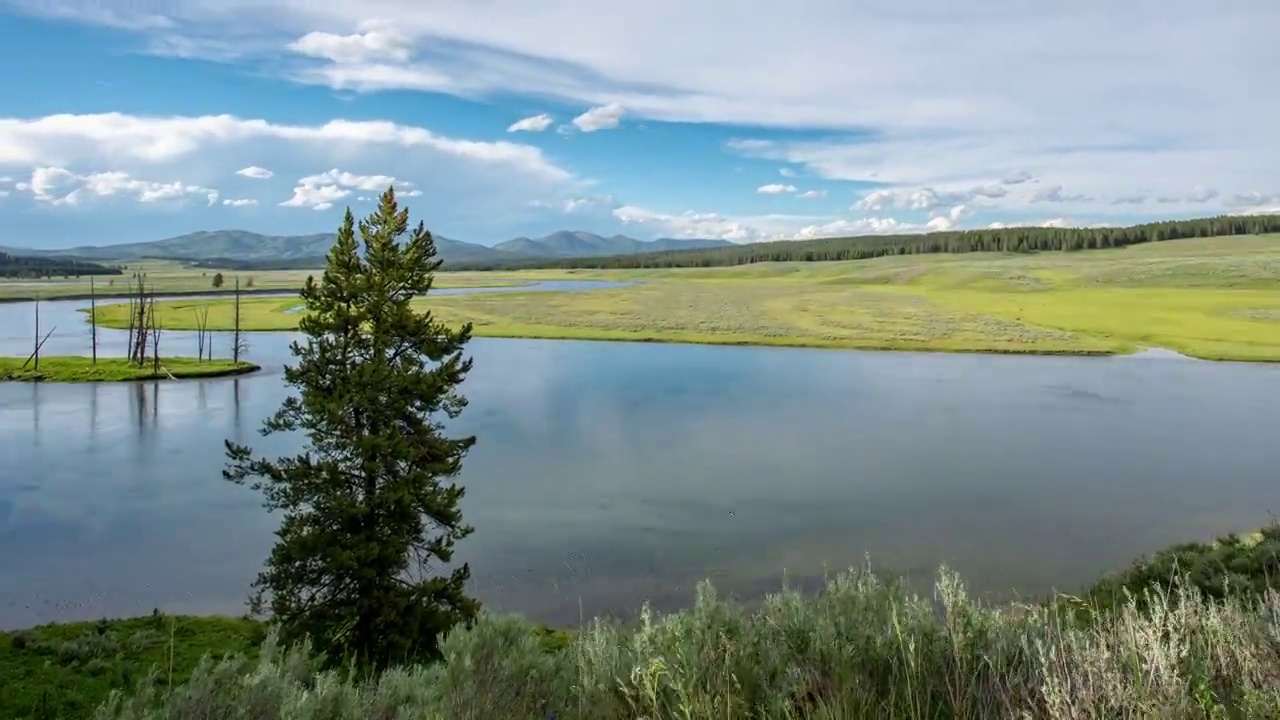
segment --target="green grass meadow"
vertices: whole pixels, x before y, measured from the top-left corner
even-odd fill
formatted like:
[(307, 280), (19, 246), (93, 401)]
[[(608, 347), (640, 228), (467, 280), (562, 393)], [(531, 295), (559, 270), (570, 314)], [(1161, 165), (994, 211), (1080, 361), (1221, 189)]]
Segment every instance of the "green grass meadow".
[[(830, 263), (767, 263), (725, 268), (605, 271), (533, 271), (502, 274), (505, 280), (586, 279), (634, 280), (634, 286), (584, 292), (521, 292), (425, 297), (420, 302), (448, 322), (472, 321), (477, 336), (610, 340), (902, 350), (1064, 354), (1127, 353), (1146, 347), (1165, 348), (1204, 359), (1280, 361), (1280, 235), (1170, 241), (1110, 250), (1008, 254), (915, 255)], [(162, 302), (157, 306), (164, 328), (195, 329), (195, 307), (209, 307), (211, 329), (228, 329), (233, 321), (230, 300)], [(248, 298), (242, 301), (242, 327), (251, 330), (291, 330), (299, 318), (285, 312), (299, 303), (277, 298)], [(103, 326), (125, 327), (127, 310), (108, 305), (97, 312)]]

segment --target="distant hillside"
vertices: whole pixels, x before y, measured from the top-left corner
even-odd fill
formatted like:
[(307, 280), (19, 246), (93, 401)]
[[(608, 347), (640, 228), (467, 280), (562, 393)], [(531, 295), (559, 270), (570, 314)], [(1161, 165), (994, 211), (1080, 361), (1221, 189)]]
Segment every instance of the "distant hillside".
[[(127, 261), (148, 258), (186, 260), (197, 266), (239, 269), (303, 269), (320, 267), (336, 236), (331, 233), (291, 236), (273, 236), (238, 230), (199, 231), (162, 240), (111, 245), (83, 246), (56, 250), (6, 249), (13, 253), (33, 257), (81, 258), (91, 260)], [(538, 239), (516, 238), (492, 247), (434, 236), (440, 255), (448, 265), (500, 265), (540, 258), (592, 257), (680, 249), (701, 249), (732, 246), (728, 241), (665, 239), (644, 241), (620, 235), (607, 238), (584, 232), (561, 231)]]
[(677, 250), (702, 249), (734, 246), (730, 241), (707, 239), (673, 239), (667, 238), (645, 241), (621, 235), (606, 237), (580, 231), (561, 231), (536, 239), (522, 237), (497, 244), (494, 249), (513, 254), (529, 257), (593, 257)]
[(48, 278), (56, 276), (77, 277), (88, 275), (119, 275), (123, 272), (117, 268), (67, 257), (38, 257), (13, 255), (6, 252), (0, 252), (0, 277), (9, 278)]
[(476, 264), (475, 269), (562, 268), (603, 269), (733, 266), (761, 262), (793, 262), (859, 260), (889, 255), (940, 253), (1070, 251), (1115, 248), (1144, 243), (1189, 238), (1280, 233), (1280, 215), (1264, 216), (1229, 216), (1148, 223), (1125, 227), (1079, 228), (1019, 227), (920, 234), (878, 235), (808, 240), (763, 242), (706, 249), (691, 249), (594, 257), (572, 257), (510, 261), (488, 265)]

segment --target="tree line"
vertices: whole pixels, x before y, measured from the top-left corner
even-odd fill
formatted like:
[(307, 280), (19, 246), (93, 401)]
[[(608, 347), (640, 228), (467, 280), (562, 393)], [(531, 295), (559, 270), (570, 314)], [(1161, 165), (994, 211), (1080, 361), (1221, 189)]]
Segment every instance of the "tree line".
[(0, 277), (13, 278), (50, 278), (55, 276), (76, 277), (87, 275), (120, 275), (124, 272), (119, 268), (70, 258), (19, 256), (0, 251)]
[(753, 243), (736, 247), (670, 251), (618, 256), (557, 259), (533, 259), (521, 262), (451, 264), (451, 269), (502, 270), (525, 268), (635, 269), (732, 266), (764, 262), (802, 262), (859, 260), (891, 255), (984, 252), (1026, 253), (1048, 251), (1074, 251), (1125, 247), (1131, 245), (1179, 239), (1245, 235), (1280, 232), (1280, 215), (1222, 216), (1208, 218), (1154, 222), (1125, 227), (1065, 228), (1024, 227), (940, 232), (910, 235), (883, 235)]

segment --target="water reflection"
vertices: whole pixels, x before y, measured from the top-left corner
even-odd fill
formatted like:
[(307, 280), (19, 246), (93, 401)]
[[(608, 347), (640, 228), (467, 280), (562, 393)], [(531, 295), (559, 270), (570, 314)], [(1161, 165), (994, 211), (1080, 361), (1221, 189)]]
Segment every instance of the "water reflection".
[[(876, 563), (921, 579), (948, 561), (981, 591), (1035, 593), (1076, 586), (1170, 542), (1263, 524), (1280, 499), (1274, 479), (1274, 408), (1280, 400), (1280, 367), (1187, 362), (892, 354), (477, 339), (472, 347), (477, 367), (465, 387), (472, 404), (450, 430), (480, 437), (464, 464), (464, 514), (477, 531), (459, 546), (459, 559), (472, 563), (475, 593), (492, 606), (555, 622), (576, 622), (580, 606), (589, 615), (633, 608), (646, 596), (662, 607), (686, 603), (697, 580), (711, 576), (728, 591), (750, 593), (777, 587), (784, 569), (798, 585), (872, 555)], [(147, 613), (156, 606), (177, 612), (239, 612), (250, 581), (268, 551), (278, 518), (262, 512), (257, 494), (222, 481), (224, 437), (274, 456), (298, 451), (298, 438), (259, 435), (256, 430), (287, 394), (278, 368), (287, 358), (288, 335), (255, 336), (255, 360), (271, 367), (261, 375), (219, 380), (89, 385), (0, 384), (0, 628), (74, 617)]]

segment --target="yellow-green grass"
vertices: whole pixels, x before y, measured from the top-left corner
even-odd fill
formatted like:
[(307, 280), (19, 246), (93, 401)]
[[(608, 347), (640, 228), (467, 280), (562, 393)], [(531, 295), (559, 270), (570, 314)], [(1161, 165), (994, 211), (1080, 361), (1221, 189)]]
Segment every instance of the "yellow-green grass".
[[(511, 273), (508, 277), (532, 280), (559, 276), (643, 281), (633, 286), (583, 292), (519, 292), (427, 297), (418, 301), (449, 323), (472, 321), (478, 336), (676, 342), (905, 350), (1091, 354), (1128, 352), (1147, 346), (1167, 348), (1204, 359), (1280, 361), (1280, 235), (1166, 242), (1117, 250), (1068, 253), (897, 256), (864, 261), (824, 263), (768, 263), (727, 268)], [(254, 330), (294, 330), (299, 315), (285, 313), (298, 302), (254, 297), (242, 302), (242, 328)], [(175, 329), (194, 329), (196, 306), (210, 307), (210, 328), (228, 329), (233, 319), (229, 300), (160, 304), (162, 325)], [(118, 307), (99, 308), (99, 322), (108, 327), (127, 327), (126, 310)]]
[[(173, 260), (124, 261), (127, 268), (122, 276), (97, 276), (94, 280), (95, 292), (103, 297), (127, 294), (131, 274), (135, 271), (146, 273), (148, 288), (159, 294), (170, 293), (230, 293), (233, 289), (234, 279), (239, 276), (242, 288), (258, 291), (300, 289), (309, 275), (319, 277), (323, 270), (238, 270), (189, 267)], [(43, 299), (87, 297), (90, 292), (90, 280), (87, 276), (82, 278), (20, 279), (0, 279), (0, 300), (39, 297)], [(436, 288), (507, 287), (522, 284), (523, 280), (512, 278), (509, 273), (465, 272), (442, 272), (437, 275)], [(213, 277), (220, 271), (225, 278), (221, 288), (212, 287)]]
[(200, 360), (188, 357), (161, 357), (159, 374), (153, 371), (153, 364), (149, 359), (140, 366), (120, 357), (98, 358), (96, 363), (88, 356), (50, 356), (39, 358), (38, 371), (34, 360), (28, 363), (25, 357), (0, 357), (0, 381), (89, 382), (101, 382), (218, 377), (245, 374), (261, 369), (256, 365), (245, 361), (237, 362), (227, 359)]

